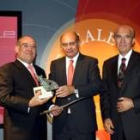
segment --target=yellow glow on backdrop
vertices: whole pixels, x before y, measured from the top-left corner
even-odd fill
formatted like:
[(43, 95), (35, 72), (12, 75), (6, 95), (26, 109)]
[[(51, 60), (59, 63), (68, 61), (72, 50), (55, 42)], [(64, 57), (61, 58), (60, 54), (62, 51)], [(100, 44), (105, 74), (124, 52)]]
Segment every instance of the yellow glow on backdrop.
[[(79, 35), (81, 40), (81, 45), (80, 50), (83, 54), (98, 58), (99, 62), (100, 73), (102, 73), (102, 67), (104, 60), (108, 59), (108, 58), (117, 54), (118, 52), (115, 46), (115, 44), (113, 38), (113, 33), (116, 28), (118, 25), (115, 23), (108, 20), (98, 19), (89, 19), (77, 23), (64, 30), (63, 32), (65, 32), (69, 30), (73, 30), (77, 32), (78, 32)], [(49, 53), (49, 56), (46, 56), (46, 62), (47, 64), (46, 69), (46, 73), (49, 73), (50, 64), (52, 60), (59, 58), (63, 56), (63, 52), (61, 50), (59, 39), (60, 36), (58, 36), (58, 37), (54, 42)], [(99, 131), (97, 133), (97, 139), (100, 140), (109, 140), (109, 135), (104, 131), (101, 116), (100, 111), (99, 100), (99, 96), (97, 96), (93, 99), (95, 100), (96, 108), (97, 119)], [(136, 41), (135, 49), (139, 51), (140, 49), (140, 47), (138, 43)]]

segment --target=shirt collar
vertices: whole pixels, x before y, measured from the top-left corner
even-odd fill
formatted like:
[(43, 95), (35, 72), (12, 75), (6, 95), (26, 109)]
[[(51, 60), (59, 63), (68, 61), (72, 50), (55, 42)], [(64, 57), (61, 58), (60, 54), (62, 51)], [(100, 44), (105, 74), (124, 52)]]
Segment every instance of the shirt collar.
[(119, 60), (123, 59), (121, 58), (127, 58), (125, 59), (129, 61), (130, 57), (132, 53), (132, 49), (124, 56), (123, 57), (120, 53), (119, 56)]
[(79, 55), (79, 52), (77, 55), (72, 58), (70, 58), (66, 56), (66, 63), (70, 61), (71, 60), (75, 61), (74, 62), (74, 63), (78, 61), (77, 60)]
[[(28, 67), (29, 64), (25, 62), (18, 58), (16, 59), (21, 62), (25, 67)], [(30, 65), (34, 66), (33, 65), (32, 62)]]

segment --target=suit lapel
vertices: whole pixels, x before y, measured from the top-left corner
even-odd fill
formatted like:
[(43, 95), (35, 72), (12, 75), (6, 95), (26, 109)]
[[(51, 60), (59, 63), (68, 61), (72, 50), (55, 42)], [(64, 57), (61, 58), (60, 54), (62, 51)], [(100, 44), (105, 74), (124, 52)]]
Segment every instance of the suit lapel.
[(61, 59), (60, 64), (61, 62), (60, 67), (61, 65), (60, 70), (62, 80), (61, 81), (65, 83), (61, 83), (62, 85), (67, 84), (67, 80), (66, 71), (66, 58), (65, 57)]
[(73, 84), (77, 82), (75, 81), (78, 81), (78, 79), (80, 72), (83, 68), (83, 64), (82, 61), (84, 58), (85, 57), (81, 54), (79, 54), (79, 56), (77, 60), (74, 74), (73, 79)]
[(30, 83), (34, 86), (36, 86), (36, 84), (29, 71), (28, 70), (20, 61), (16, 60), (15, 62), (15, 66), (19, 69), (23, 76), (24, 77), (30, 82), (28, 83)]
[[(130, 80), (129, 77), (130, 79), (130, 75), (134, 68), (134, 64), (135, 66), (137, 64), (136, 60), (137, 62), (136, 58), (137, 60), (136, 53), (133, 51), (128, 64), (125, 74), (123, 87), (122, 88), (122, 92), (123, 90), (128, 83), (130, 83), (131, 78)], [(138, 63), (139, 63), (139, 62), (138, 61)]]
[(118, 67), (118, 54), (114, 59), (113, 63), (112, 61), (113, 65), (112, 63), (111, 75), (113, 80), (116, 87), (117, 89), (117, 75), (118, 71), (117, 73)]
[(135, 52), (132, 52), (132, 54), (129, 61), (126, 71), (125, 77), (127, 77), (127, 75), (129, 75), (134, 66), (135, 64), (136, 66), (136, 57), (137, 59)]
[[(59, 66), (62, 66), (60, 67), (59, 67), (60, 73), (61, 77), (60, 75), (61, 80), (59, 81), (61, 81), (61, 85), (63, 85), (67, 84), (67, 80), (66, 69), (66, 57), (62, 58), (59, 62)], [(73, 77), (73, 83), (72, 81), (73, 85), (77, 79), (78, 80), (77, 78), (79, 74), (79, 70), (80, 72), (82, 68), (82, 64), (83, 65), (81, 61), (83, 59), (83, 55), (79, 54), (79, 57), (78, 57), (76, 65), (75, 70)]]

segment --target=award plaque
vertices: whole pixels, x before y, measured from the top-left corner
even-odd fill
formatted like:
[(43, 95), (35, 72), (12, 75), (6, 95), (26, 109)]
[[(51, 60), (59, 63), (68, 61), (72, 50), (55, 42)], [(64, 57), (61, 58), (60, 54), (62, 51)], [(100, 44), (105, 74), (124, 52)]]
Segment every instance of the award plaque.
[(54, 96), (54, 92), (57, 88), (58, 89), (59, 86), (58, 85), (55, 81), (46, 79), (46, 78), (41, 77), (43, 76), (39, 76), (37, 77), (40, 84), (40, 86), (36, 87), (34, 87), (33, 91), (34, 89), (34, 94), (39, 93), (40, 94), (39, 98), (41, 99), (46, 98), (50, 98)]
[(48, 98), (48, 99), (53, 97), (53, 91), (46, 91), (43, 86), (37, 86), (39, 87), (35, 87), (33, 88), (34, 94), (39, 94), (39, 99), (41, 99)]

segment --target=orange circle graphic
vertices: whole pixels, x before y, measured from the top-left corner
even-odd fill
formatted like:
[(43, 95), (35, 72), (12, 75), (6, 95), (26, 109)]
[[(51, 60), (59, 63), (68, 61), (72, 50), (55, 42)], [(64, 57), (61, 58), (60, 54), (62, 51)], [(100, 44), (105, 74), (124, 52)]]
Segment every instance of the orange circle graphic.
[[(116, 28), (119, 25), (114, 22), (108, 21), (110, 20), (98, 19), (89, 19), (73, 24), (62, 31), (65, 32), (69, 30), (72, 30), (76, 31), (79, 35), (81, 40), (80, 52), (86, 55), (98, 58), (100, 71), (100, 72), (102, 76), (102, 66), (104, 61), (110, 57), (111, 57), (117, 54), (118, 52), (113, 39), (113, 33)], [(50, 69), (49, 71), (51, 61), (58, 58), (63, 56), (63, 54), (61, 50), (59, 40), (60, 34), (54, 37), (56, 38), (54, 39), (52, 45), (51, 43), (51, 48), (47, 56), (46, 53), (47, 52), (44, 52), (42, 61), (45, 61), (46, 66), (45, 64), (46, 73), (49, 73)], [(94, 99), (96, 106), (96, 113), (98, 126), (97, 137), (98, 140), (109, 140), (109, 136), (104, 130), (101, 117), (101, 113), (99, 103), (99, 96), (95, 96)], [(137, 41), (136, 42), (134, 48), (135, 50), (140, 51), (140, 47)]]

